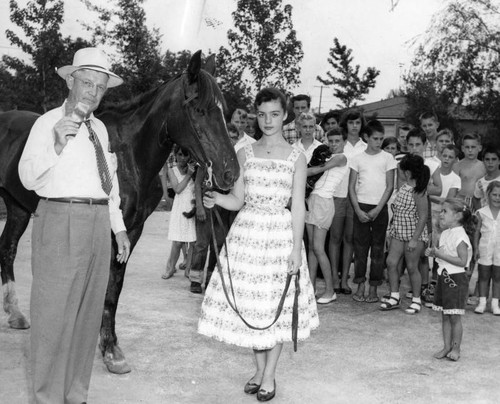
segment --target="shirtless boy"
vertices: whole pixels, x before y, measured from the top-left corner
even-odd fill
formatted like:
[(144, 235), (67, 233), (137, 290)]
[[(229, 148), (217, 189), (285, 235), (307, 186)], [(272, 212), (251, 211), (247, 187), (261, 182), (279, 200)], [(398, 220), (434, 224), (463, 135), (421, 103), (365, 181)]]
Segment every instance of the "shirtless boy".
[(464, 199), (466, 204), (471, 208), (476, 183), (479, 179), (485, 176), (486, 172), (484, 164), (477, 158), (482, 149), (480, 138), (477, 134), (467, 134), (463, 137), (461, 149), (465, 156), (464, 158), (454, 165), (453, 170), (461, 179), (461, 189), (458, 194), (457, 197)]

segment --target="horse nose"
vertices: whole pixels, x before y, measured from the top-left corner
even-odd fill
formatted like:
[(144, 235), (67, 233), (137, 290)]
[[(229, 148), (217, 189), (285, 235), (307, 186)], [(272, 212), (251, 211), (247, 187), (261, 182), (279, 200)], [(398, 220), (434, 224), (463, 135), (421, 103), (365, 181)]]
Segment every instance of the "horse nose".
[(231, 185), (231, 186), (233, 185), (235, 181), (235, 177), (233, 173), (229, 170), (226, 170), (223, 174), (223, 178), (225, 183)]

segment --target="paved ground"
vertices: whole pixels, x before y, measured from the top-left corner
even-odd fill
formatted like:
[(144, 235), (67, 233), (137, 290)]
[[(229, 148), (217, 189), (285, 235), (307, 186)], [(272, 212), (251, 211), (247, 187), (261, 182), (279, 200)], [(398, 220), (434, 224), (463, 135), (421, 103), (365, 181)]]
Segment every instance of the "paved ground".
[[(416, 316), (408, 316), (402, 311), (382, 313), (375, 304), (357, 303), (347, 296), (341, 296), (338, 301), (320, 309), (321, 328), (307, 341), (300, 344), (298, 352), (294, 354), (291, 346), (285, 346), (279, 365), (275, 403), (489, 403), (500, 403), (500, 319), (491, 314), (475, 315), (470, 307), (464, 319), (465, 334), (460, 361), (456, 363), (446, 360), (439, 361), (432, 358), (432, 353), (441, 347), (440, 316), (427, 309)], [(202, 296), (188, 292), (189, 283), (180, 270), (171, 280), (164, 281), (160, 277), (168, 252), (166, 233), (169, 212), (155, 212), (146, 224), (144, 233), (130, 262), (117, 316), (117, 331), (121, 345), (133, 370), (130, 374), (119, 376), (107, 373), (100, 356), (96, 354), (88, 403), (107, 404), (138, 403), (256, 403), (255, 396), (247, 396), (242, 392), (243, 386), (252, 374), (252, 354), (247, 350), (229, 346), (210, 340), (197, 334), (196, 327)], [(0, 403), (28, 404), (29, 373), (27, 363), (29, 352), (29, 331), (16, 331), (8, 328), (5, 315), (0, 315)], [(29, 291), (31, 282), (29, 228), (19, 246), (16, 275), (21, 308), (29, 315)]]

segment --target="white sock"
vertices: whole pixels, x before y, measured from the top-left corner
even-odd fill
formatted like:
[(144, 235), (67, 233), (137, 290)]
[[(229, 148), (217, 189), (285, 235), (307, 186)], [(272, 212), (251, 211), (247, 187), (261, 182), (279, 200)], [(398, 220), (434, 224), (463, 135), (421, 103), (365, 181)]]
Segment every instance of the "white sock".
[(391, 298), (393, 298), (397, 300), (401, 299), (400, 298), (400, 293), (398, 292), (391, 292), (390, 294)]
[[(485, 297), (479, 297), (479, 305), (481, 305), (482, 307), (482, 305), (486, 306), (487, 300), (487, 298)], [(498, 304), (498, 300), (497, 298), (497, 302)]]
[(421, 304), (421, 298), (419, 297), (413, 297), (412, 299), (412, 303), (413, 302)]
[(497, 298), (492, 298), (491, 305), (492, 303), (492, 306), (498, 307), (499, 305), (499, 299)]

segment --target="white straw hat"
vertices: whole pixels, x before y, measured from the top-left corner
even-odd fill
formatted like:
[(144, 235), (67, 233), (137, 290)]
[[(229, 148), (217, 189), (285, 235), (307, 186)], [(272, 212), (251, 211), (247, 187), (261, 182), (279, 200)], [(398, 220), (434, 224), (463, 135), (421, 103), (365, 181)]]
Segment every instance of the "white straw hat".
[(92, 47), (88, 48), (83, 48), (77, 51), (74, 56), (72, 65), (68, 65), (57, 69), (58, 75), (64, 79), (75, 71), (82, 69), (89, 69), (105, 73), (109, 76), (109, 80), (107, 84), (108, 89), (123, 84), (123, 79), (118, 76), (109, 70), (110, 68), (109, 62), (107, 56), (102, 50)]

